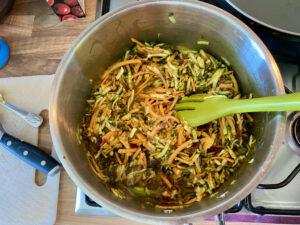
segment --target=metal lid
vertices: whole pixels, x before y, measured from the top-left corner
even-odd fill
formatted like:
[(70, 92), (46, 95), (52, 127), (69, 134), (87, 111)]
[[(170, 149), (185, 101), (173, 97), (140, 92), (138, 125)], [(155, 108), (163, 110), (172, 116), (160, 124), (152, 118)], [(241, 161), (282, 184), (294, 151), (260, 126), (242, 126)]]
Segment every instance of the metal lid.
[(254, 21), (272, 29), (285, 33), (293, 35), (300, 36), (300, 1), (298, 0), (245, 0), (226, 0), (233, 8), (245, 16)]

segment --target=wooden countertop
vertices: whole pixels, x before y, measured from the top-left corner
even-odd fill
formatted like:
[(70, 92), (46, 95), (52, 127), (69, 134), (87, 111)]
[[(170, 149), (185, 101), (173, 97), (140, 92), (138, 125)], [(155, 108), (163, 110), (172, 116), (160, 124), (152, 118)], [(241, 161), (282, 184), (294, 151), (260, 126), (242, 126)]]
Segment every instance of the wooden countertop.
[[(9, 62), (0, 72), (0, 77), (9, 77), (48, 74), (54, 74), (62, 56), (79, 33), (91, 23), (95, 19), (96, 0), (86, 0), (86, 11), (87, 17), (71, 21), (60, 22), (47, 4), (45, 0), (15, 0), (14, 6), (8, 16), (0, 21), (0, 37), (7, 41), (11, 51)], [(79, 216), (74, 214), (76, 187), (64, 170), (61, 173), (60, 187), (56, 225), (92, 225), (96, 224), (107, 225), (133, 225), (142, 224), (120, 217)], [(48, 126), (44, 126), (41, 133), (40, 145), (46, 149), (51, 149), (51, 143)], [(208, 221), (198, 221), (197, 225), (212, 225), (216, 222)], [(245, 225), (247, 224), (258, 225), (261, 223), (250, 223), (230, 222), (229, 224), (234, 224)]]

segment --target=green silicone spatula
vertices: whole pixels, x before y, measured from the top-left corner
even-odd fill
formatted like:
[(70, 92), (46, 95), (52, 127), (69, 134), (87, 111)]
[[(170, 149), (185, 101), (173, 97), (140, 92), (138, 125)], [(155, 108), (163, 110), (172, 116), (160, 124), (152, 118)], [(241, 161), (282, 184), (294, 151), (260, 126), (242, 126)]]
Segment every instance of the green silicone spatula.
[(283, 95), (248, 99), (229, 99), (225, 96), (217, 95), (195, 94), (181, 100), (175, 107), (178, 117), (181, 121), (185, 121), (193, 127), (202, 125), (212, 121), (221, 117), (236, 113), (255, 112), (282, 111), (300, 111), (300, 93), (295, 93)]

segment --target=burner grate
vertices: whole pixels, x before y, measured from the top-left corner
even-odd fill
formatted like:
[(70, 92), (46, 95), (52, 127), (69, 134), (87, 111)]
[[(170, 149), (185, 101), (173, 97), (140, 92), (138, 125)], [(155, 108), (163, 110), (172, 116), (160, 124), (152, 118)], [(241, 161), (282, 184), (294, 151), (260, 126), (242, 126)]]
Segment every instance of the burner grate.
[[(262, 215), (267, 214), (286, 215), (300, 215), (300, 210), (288, 209), (274, 209), (268, 208), (261, 206), (253, 206), (251, 197), (250, 193), (243, 201), (243, 206), (244, 204), (245, 208), (254, 213)], [(300, 162), (296, 167), (288, 176), (288, 177), (281, 182), (276, 184), (260, 184), (256, 187), (259, 189), (278, 189), (283, 187), (289, 184), (300, 171)]]

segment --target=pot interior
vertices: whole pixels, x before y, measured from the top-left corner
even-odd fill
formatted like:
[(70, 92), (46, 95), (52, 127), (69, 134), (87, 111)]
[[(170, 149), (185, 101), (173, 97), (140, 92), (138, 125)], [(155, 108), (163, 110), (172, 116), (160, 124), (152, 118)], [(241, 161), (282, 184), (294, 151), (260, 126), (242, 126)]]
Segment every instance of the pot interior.
[[(276, 141), (279, 137), (282, 118), (281, 113), (256, 113), (253, 133), (256, 139), (256, 150), (253, 163), (249, 164), (247, 159), (235, 176), (224, 185), (213, 198), (206, 199), (190, 207), (181, 209), (169, 214), (156, 209), (143, 209), (136, 201), (126, 201), (118, 199), (111, 193), (106, 190), (90, 169), (82, 145), (78, 144), (76, 133), (86, 106), (86, 99), (90, 96), (91, 88), (90, 79), (97, 81), (106, 68), (121, 58), (126, 50), (133, 45), (129, 38), (133, 37), (141, 41), (150, 41), (163, 42), (172, 45), (180, 45), (199, 50), (200, 46), (195, 43), (199, 40), (209, 40), (209, 45), (200, 47), (219, 58), (222, 56), (229, 60), (238, 80), (240, 88), (244, 94), (253, 93), (254, 97), (283, 94), (283, 86), (278, 68), (270, 54), (259, 40), (246, 26), (223, 11), (203, 3), (172, 1), (147, 1), (142, 3), (110, 13), (94, 23), (82, 33), (67, 52), (58, 69), (56, 82), (52, 100), (51, 113), (52, 133), (56, 149), (67, 171), (75, 182), (80, 187), (97, 202), (118, 213), (138, 219), (142, 216), (146, 221), (162, 220), (177, 220), (179, 215), (184, 220), (190, 220), (192, 216), (207, 217), (228, 209), (248, 194), (261, 180), (270, 162), (276, 146)], [(170, 12), (174, 13), (176, 24), (171, 23), (168, 18)], [(235, 184), (229, 185), (232, 179), (237, 179)]]

